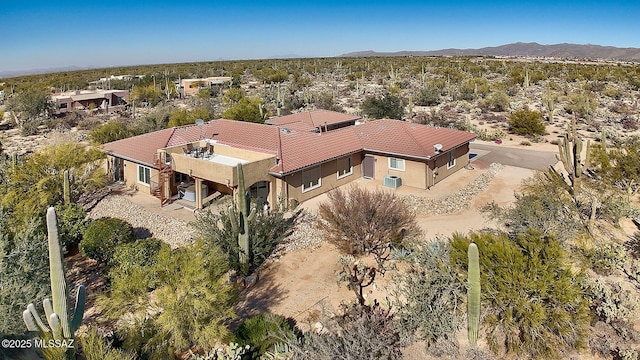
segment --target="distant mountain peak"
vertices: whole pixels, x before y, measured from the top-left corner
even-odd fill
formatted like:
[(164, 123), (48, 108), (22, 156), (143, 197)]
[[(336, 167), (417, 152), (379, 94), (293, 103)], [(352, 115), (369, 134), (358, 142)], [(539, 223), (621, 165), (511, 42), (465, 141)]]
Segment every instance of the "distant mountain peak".
[(519, 56), (542, 57), (552, 57), (570, 59), (600, 59), (630, 61), (640, 61), (640, 48), (622, 48), (589, 44), (576, 44), (564, 43), (549, 45), (540, 44), (536, 42), (518, 42), (492, 47), (487, 47), (476, 49), (445, 49), (430, 51), (408, 51), (386, 52), (377, 52), (372, 50), (360, 51), (339, 55), (339, 57), (374, 57), (397, 56)]

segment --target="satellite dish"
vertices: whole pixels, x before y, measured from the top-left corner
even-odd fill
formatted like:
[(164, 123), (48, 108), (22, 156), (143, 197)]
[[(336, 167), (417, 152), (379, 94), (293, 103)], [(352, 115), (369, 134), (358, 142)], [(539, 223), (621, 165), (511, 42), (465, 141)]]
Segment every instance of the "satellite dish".
[(200, 119), (196, 119), (195, 122), (196, 125), (201, 126), (204, 124), (204, 120)]
[(441, 152), (441, 151), (443, 147), (443, 145), (441, 144), (436, 144), (435, 143), (434, 148), (436, 152)]

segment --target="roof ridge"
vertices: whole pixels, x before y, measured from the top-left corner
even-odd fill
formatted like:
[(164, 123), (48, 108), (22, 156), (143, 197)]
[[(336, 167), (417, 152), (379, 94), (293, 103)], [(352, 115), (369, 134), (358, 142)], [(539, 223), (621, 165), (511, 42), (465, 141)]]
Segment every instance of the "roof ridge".
[(425, 155), (428, 156), (428, 150), (423, 147), (422, 145), (406, 127), (410, 125), (408, 124), (413, 124), (415, 123), (410, 123), (406, 121), (397, 120), (402, 122), (401, 126), (403, 130), (412, 140), (418, 147), (419, 148), (423, 150)]

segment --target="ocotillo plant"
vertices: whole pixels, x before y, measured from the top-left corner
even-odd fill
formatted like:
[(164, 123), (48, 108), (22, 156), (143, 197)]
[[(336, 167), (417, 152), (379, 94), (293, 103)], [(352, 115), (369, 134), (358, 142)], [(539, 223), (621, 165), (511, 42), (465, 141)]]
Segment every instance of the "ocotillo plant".
[(471, 344), (475, 345), (477, 341), (479, 328), (481, 287), (480, 284), (479, 257), (478, 249), (476, 244), (470, 243), (468, 250), (468, 283), (469, 283), (467, 304), (468, 326), (468, 339)]
[[(54, 208), (50, 207), (47, 211), (46, 218), (48, 234), (48, 238), (50, 273), (52, 301), (48, 298), (43, 300), (43, 306), (49, 327), (42, 321), (32, 302), (23, 313), (23, 319), (29, 331), (40, 332), (43, 338), (52, 337), (54, 340), (63, 341), (63, 344), (74, 345), (72, 339), (82, 320), (84, 312), (86, 297), (86, 288), (82, 285), (78, 286), (77, 290), (75, 310), (71, 321), (70, 322), (67, 313), (67, 296), (65, 276), (62, 260), (62, 249), (58, 237), (57, 221)], [(71, 347), (65, 350), (69, 358), (74, 354)]]
[(71, 203), (70, 186), (69, 174), (69, 170), (64, 170), (63, 175), (63, 194), (64, 204), (67, 205)]
[(240, 269), (245, 275), (248, 275), (249, 269), (249, 260), (251, 255), (250, 238), (250, 230), (249, 223), (254, 219), (256, 212), (255, 208), (251, 209), (251, 195), (246, 191), (242, 164), (238, 163), (237, 168), (238, 185), (237, 192), (237, 198), (235, 204), (230, 207), (230, 218), (234, 233), (238, 232), (238, 244), (240, 249), (239, 253)]

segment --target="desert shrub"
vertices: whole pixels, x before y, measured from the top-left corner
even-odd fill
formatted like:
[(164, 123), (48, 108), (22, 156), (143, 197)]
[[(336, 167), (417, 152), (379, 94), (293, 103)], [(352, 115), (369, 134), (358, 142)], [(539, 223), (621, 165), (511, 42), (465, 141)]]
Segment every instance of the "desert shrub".
[(275, 345), (281, 343), (280, 336), (290, 337), (295, 335), (286, 317), (269, 313), (262, 313), (245, 320), (234, 332), (235, 338), (239, 345), (244, 346), (249, 345), (252, 351), (252, 357), (257, 358), (275, 347)]
[(448, 244), (441, 240), (438, 240), (421, 245), (414, 249), (408, 259), (409, 267), (406, 271), (400, 274), (396, 280), (398, 287), (398, 303), (403, 303), (397, 314), (398, 327), (403, 338), (411, 339), (415, 333), (430, 345), (441, 339), (450, 339), (455, 338), (457, 331), (464, 322), (460, 312), (466, 295), (465, 284), (457, 275), (449, 256)]
[(148, 292), (159, 287), (161, 283), (158, 272), (155, 268), (158, 261), (158, 253), (169, 246), (154, 238), (149, 238), (116, 246), (110, 262), (106, 278), (109, 283), (110, 290), (109, 297), (105, 299), (102, 305), (108, 314), (121, 315), (125, 312), (137, 310), (145, 302), (140, 300), (145, 298)]
[(380, 259), (390, 252), (390, 246), (400, 244), (407, 235), (418, 231), (414, 213), (407, 203), (390, 191), (378, 190), (371, 191), (353, 186), (346, 191), (338, 188), (327, 193), (329, 199), (319, 205), (318, 214), (320, 218), (319, 227), (326, 233), (326, 239), (337, 246), (341, 252), (357, 256), (368, 254), (373, 254)]
[(114, 141), (130, 137), (136, 134), (130, 129), (122, 122), (118, 121), (113, 121), (101, 125), (93, 129), (88, 135), (89, 139), (96, 144), (103, 144)]
[(205, 107), (200, 107), (190, 110), (180, 109), (173, 112), (170, 116), (167, 125), (168, 128), (181, 126), (185, 125), (194, 124), (197, 119), (210, 120), (213, 116), (209, 109)]
[[(297, 211), (287, 215), (283, 206), (275, 205), (268, 212), (258, 211), (254, 219), (249, 222), (251, 249), (249, 260), (249, 271), (255, 270), (272, 254), (278, 244), (291, 233), (296, 222), (303, 211)], [(207, 244), (219, 247), (226, 256), (228, 267), (240, 271), (238, 233), (233, 227), (229, 211), (221, 211), (217, 213), (208, 211), (196, 214), (196, 220), (191, 224)], [(254, 202), (252, 206), (257, 206)]]
[(100, 125), (102, 124), (101, 120), (95, 117), (88, 117), (78, 122), (78, 129), (83, 130), (90, 130), (94, 129)]
[(493, 204), (484, 208), (491, 218), (501, 223), (510, 234), (514, 236), (525, 232), (530, 228), (538, 229), (543, 235), (549, 235), (553, 236), (563, 243), (573, 238), (585, 228), (574, 210), (565, 206), (569, 201), (564, 194), (554, 187), (547, 187), (548, 193), (539, 193), (535, 191), (526, 192), (522, 194), (515, 194), (516, 200), (510, 207), (500, 207)]
[(134, 242), (135, 238), (133, 227), (125, 221), (115, 218), (101, 218), (91, 223), (84, 232), (82, 240), (79, 247), (80, 251), (83, 255), (95, 260), (102, 264), (106, 264), (110, 261), (117, 245)]
[(518, 135), (528, 136), (543, 135), (545, 134), (545, 124), (541, 113), (536, 111), (524, 110), (520, 110), (509, 115), (509, 131)]
[(299, 360), (332, 360), (336, 359), (393, 360), (401, 358), (401, 346), (398, 331), (394, 328), (393, 316), (389, 311), (378, 305), (366, 311), (361, 307), (357, 305), (346, 309), (345, 315), (331, 319), (322, 320), (324, 327), (322, 333), (310, 332), (301, 338), (286, 338), (289, 358)]
[(188, 360), (239, 360), (248, 359), (250, 356), (250, 345), (240, 346), (239, 344), (231, 342), (226, 346), (211, 350), (203, 355), (195, 354), (192, 353), (192, 356)]
[(485, 100), (483, 104), (487, 107), (492, 111), (503, 112), (508, 110), (510, 105), (510, 98), (505, 92), (499, 91), (492, 92)]
[(467, 130), (467, 126), (466, 122), (462, 119), (449, 115), (443, 111), (439, 111), (432, 108), (430, 112), (417, 112), (413, 120), (414, 122), (427, 125), (440, 127), (444, 127), (461, 130)]
[(58, 231), (61, 244), (65, 252), (79, 244), (88, 225), (86, 219), (86, 213), (81, 206), (74, 204), (63, 204), (55, 206), (58, 224)]
[(632, 321), (638, 308), (638, 297), (634, 295), (628, 290), (623, 289), (620, 282), (597, 279), (585, 279), (583, 286), (590, 301), (592, 311), (598, 321), (602, 321), (612, 326), (620, 336), (628, 337), (628, 333), (633, 331), (633, 326)]
[(319, 109), (342, 112), (345, 110), (336, 102), (334, 95), (328, 92), (327, 93), (323, 93), (313, 97), (312, 100), (313, 104)]
[(626, 264), (627, 253), (625, 247), (622, 245), (614, 243), (606, 244), (596, 247), (590, 254), (593, 271), (603, 275), (612, 275), (616, 270), (623, 269), (625, 262)]
[(103, 336), (99, 334), (95, 328), (91, 327), (86, 333), (78, 338), (78, 341), (82, 350), (82, 359), (89, 360), (133, 360), (137, 358), (134, 353), (115, 348), (112, 345), (113, 341), (110, 341)]
[(370, 96), (365, 99), (362, 104), (361, 107), (363, 114), (371, 118), (378, 119), (388, 118), (393, 119), (401, 119), (403, 115), (404, 111), (401, 97), (387, 93), (379, 97), (375, 96)]
[(441, 91), (439, 88), (432, 86), (428, 86), (421, 89), (418, 93), (415, 100), (415, 104), (421, 106), (432, 106), (440, 104), (441, 100)]
[(565, 351), (582, 348), (588, 335), (589, 313), (589, 305), (581, 286), (581, 276), (572, 272), (565, 258), (565, 253), (557, 240), (550, 236), (542, 236), (538, 231), (531, 230), (510, 239), (506, 234), (473, 233), (466, 237), (456, 234), (451, 239), (451, 259), (461, 269), (467, 269), (467, 249), (471, 242), (476, 243), (479, 248), (483, 306), (488, 310), (481, 326), (484, 330), (489, 347), (496, 352), (503, 350), (508, 353), (527, 354), (536, 358), (557, 358)]
[[(171, 358), (191, 347), (209, 349), (222, 341), (228, 341), (231, 335), (227, 325), (234, 316), (233, 309), (236, 292), (225, 275), (228, 270), (223, 255), (218, 248), (207, 246), (200, 238), (188, 246), (172, 250), (164, 244), (157, 253), (155, 263), (134, 272), (122, 272), (120, 280), (112, 283), (111, 292), (99, 299), (100, 305), (106, 309), (106, 318), (113, 320), (119, 320), (116, 332), (123, 341), (123, 346), (128, 349), (134, 349), (146, 357), (158, 359)], [(158, 281), (141, 285), (137, 284), (143, 271), (149, 272), (145, 279), (158, 279)], [(123, 293), (133, 287), (137, 289), (136, 297)], [(153, 290), (153, 297), (149, 296)]]

